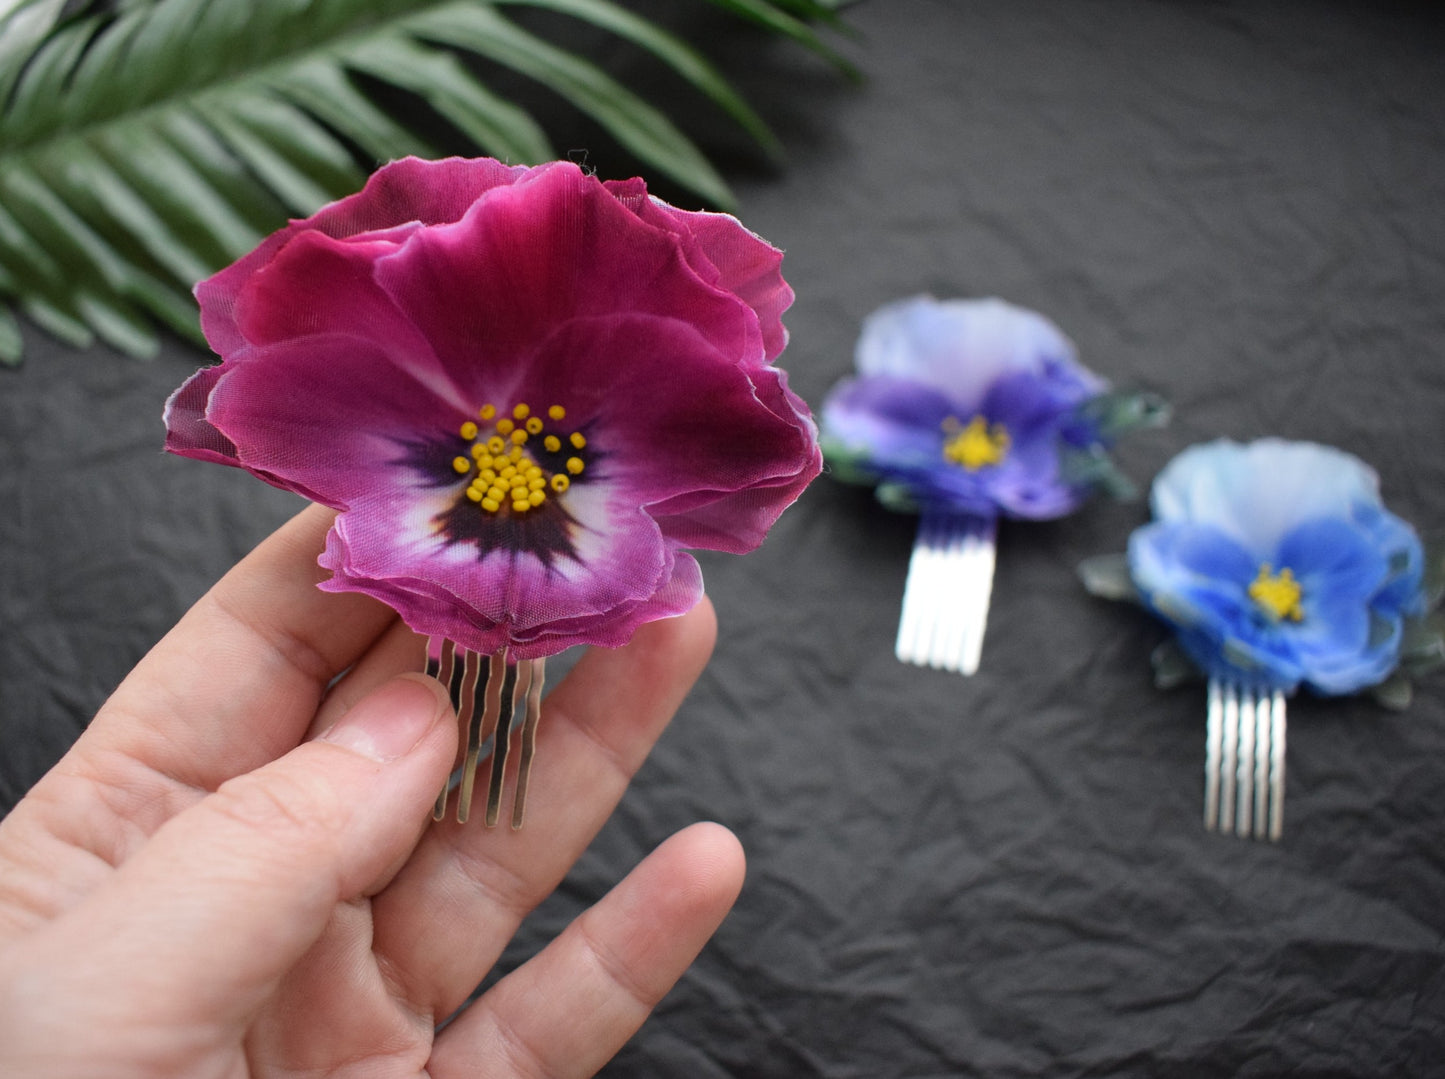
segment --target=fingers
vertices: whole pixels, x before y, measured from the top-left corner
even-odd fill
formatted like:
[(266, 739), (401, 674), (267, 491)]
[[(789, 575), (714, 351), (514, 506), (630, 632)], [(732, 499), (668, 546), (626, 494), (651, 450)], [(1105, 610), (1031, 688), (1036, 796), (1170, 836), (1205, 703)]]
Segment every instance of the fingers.
[(181, 782), (207, 791), (278, 756), (299, 743), (331, 678), (355, 661), (396, 617), (386, 606), (361, 595), (323, 593), (314, 586), (327, 575), (316, 563), (334, 512), (312, 505), (292, 519), (228, 573), (139, 664), (101, 711), (78, 747), (81, 758), (102, 759), (115, 752)]
[[(107, 1014), (90, 1017), (104, 1030), (198, 1029), (208, 1032), (240, 1027), (322, 932), (339, 902), (367, 893), (416, 841), (455, 747), (455, 718), (441, 686), (417, 674), (387, 681), (357, 704), (318, 740), (304, 744), (275, 762), (225, 784), (215, 793), (170, 821), (99, 890), (24, 944), (40, 977), (60, 980), (38, 999), (72, 1001), (72, 1008), (96, 1008)], [(67, 1016), (70, 1029), (84, 1029), (85, 1017)]]
[(716, 824), (698, 824), (672, 837), (536, 957), (497, 984), (443, 1032), (428, 1069), (438, 1079), (476, 1075), (580, 1077), (593, 1075), (617, 1052), (691, 963), (733, 904), (742, 885), (745, 867), (741, 847), (731, 833)]
[(433, 827), (403, 871), (375, 901), (375, 947), (414, 1008), (440, 1020), (460, 1006), (501, 953), (523, 916), (555, 887), (610, 814), (630, 780), (705, 665), (717, 631), (711, 605), (705, 599), (692, 613), (642, 626), (629, 644), (618, 650), (591, 649), (544, 702), (524, 827), (520, 831), (447, 821)]
[(399, 619), (392, 623), (367, 651), (327, 693), (310, 725), (308, 737), (316, 736), (330, 726), (357, 701), (383, 682), (400, 673), (424, 670), (426, 658), (426, 639), (413, 631)]

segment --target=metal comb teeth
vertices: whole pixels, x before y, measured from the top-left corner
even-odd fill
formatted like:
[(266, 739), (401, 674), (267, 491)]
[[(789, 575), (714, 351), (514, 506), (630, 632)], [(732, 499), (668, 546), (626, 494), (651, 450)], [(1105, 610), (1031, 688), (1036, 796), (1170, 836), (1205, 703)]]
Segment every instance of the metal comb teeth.
[(936, 513), (922, 515), (910, 559), (895, 650), (900, 661), (972, 675), (978, 669), (990, 602), (995, 561), (995, 519)]
[(438, 795), (433, 812), (433, 820), (444, 820), (451, 791), (457, 790), (456, 821), (464, 824), (469, 818), (479, 770), (484, 764), (488, 773), (481, 781), (487, 795), (484, 819), (487, 828), (497, 825), (505, 797), (508, 766), (513, 741), (520, 742), (520, 755), (512, 797), (511, 827), (516, 830), (522, 826), (535, 751), (545, 673), (545, 659), (512, 660), (506, 648), (488, 655), (456, 647), (451, 640), (434, 636), (429, 639), (425, 672), (448, 685), (460, 728), (460, 763)]
[(1277, 690), (1257, 691), (1225, 679), (1210, 678), (1208, 689), (1204, 811), (1205, 828), (1257, 839), (1279, 840), (1282, 830), (1285, 771), (1286, 714), (1284, 694)]

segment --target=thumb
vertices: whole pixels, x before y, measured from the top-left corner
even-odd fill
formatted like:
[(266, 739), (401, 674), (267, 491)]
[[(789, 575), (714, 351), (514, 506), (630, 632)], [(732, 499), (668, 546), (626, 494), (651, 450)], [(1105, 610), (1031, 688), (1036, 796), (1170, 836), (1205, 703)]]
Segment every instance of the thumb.
[(444, 689), (432, 679), (404, 674), (373, 690), (321, 736), (256, 771), (239, 776), (170, 821), (100, 889), (52, 927), (74, 960), (66, 964), (73, 978), (96, 979), (98, 993), (80, 985), (64, 1000), (91, 1001), (122, 1014), (94, 1018), (108, 1025), (136, 1012), (150, 1028), (173, 1021), (220, 1025), (221, 1032), (241, 1024), (322, 933), (337, 903), (358, 896), (414, 847), (455, 751), (455, 722)]

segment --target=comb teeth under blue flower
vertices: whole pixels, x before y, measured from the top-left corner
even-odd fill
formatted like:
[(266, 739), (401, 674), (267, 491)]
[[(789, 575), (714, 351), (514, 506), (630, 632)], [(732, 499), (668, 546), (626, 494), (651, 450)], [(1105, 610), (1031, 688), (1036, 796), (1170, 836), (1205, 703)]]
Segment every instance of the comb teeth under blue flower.
[(468, 821), (479, 767), (485, 762), (489, 773), (483, 783), (488, 792), (484, 819), (487, 827), (494, 827), (500, 818), (508, 762), (514, 737), (521, 743), (511, 818), (513, 830), (522, 826), (541, 710), (541, 697), (545, 676), (545, 659), (511, 660), (506, 648), (487, 656), (467, 649), (458, 650), (450, 640), (435, 635), (428, 640), (425, 672), (448, 686), (461, 733), (460, 762), (439, 794), (432, 815), (437, 822), (445, 818), (450, 792), (457, 788), (456, 820), (461, 823)]
[(995, 518), (934, 511), (922, 514), (911, 555), (895, 651), (900, 661), (972, 675), (978, 670), (991, 595), (995, 558)]
[(1211, 678), (1208, 687), (1204, 819), (1206, 829), (1278, 842), (1282, 832), (1285, 769), (1286, 712), (1284, 692), (1277, 689), (1256, 689), (1219, 678)]

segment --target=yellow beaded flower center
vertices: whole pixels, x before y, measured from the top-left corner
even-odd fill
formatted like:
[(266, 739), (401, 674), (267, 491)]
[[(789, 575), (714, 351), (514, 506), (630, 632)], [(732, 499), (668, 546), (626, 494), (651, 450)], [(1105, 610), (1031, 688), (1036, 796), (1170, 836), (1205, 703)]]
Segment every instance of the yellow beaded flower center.
[(1296, 622), (1303, 620), (1303, 611), (1301, 605), (1302, 589), (1287, 566), (1276, 575), (1268, 562), (1260, 566), (1257, 577), (1248, 589), (1249, 596), (1275, 620), (1286, 619)]
[(943, 455), (949, 461), (971, 472), (1001, 462), (1010, 447), (1010, 436), (1002, 424), (996, 423), (990, 426), (982, 415), (975, 415), (967, 425), (962, 425), (956, 417), (948, 417), (941, 426), (948, 436), (943, 448)]
[[(487, 514), (525, 514), (546, 504), (550, 494), (560, 495), (570, 487), (571, 477), (582, 474), (586, 463), (580, 453), (587, 441), (579, 431), (564, 435), (548, 431), (547, 420), (533, 413), (528, 403), (519, 403), (498, 419), (498, 410), (493, 404), (484, 404), (477, 413), (481, 424), (470, 420), (462, 424), (458, 433), (470, 448), (453, 459), (453, 469), (458, 475), (471, 477), (464, 496)], [(539, 444), (553, 460), (567, 448), (569, 455), (555, 471), (541, 466), (532, 451)], [(565, 409), (558, 404), (546, 409), (546, 418), (556, 424), (566, 418)]]

